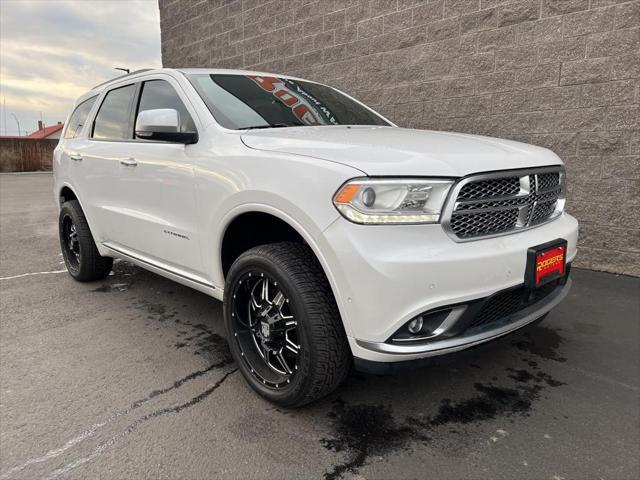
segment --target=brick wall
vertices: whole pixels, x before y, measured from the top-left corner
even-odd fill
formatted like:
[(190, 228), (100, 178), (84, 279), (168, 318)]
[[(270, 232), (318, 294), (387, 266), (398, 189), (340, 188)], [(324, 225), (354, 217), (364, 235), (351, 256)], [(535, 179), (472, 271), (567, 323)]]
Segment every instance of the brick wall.
[(58, 139), (33, 139), (13, 137), (0, 137), (0, 172), (19, 172), (42, 171), (48, 171), (52, 169), (52, 163), (53, 151), (58, 143)]
[(359, 0), (160, 0), (163, 63), (166, 67), (191, 66), (252, 69), (295, 75), (335, 85), (384, 113), (401, 126), (475, 133), (515, 139), (551, 148), (565, 160), (570, 184), (568, 210), (581, 220), (579, 266), (640, 276), (640, 0)]

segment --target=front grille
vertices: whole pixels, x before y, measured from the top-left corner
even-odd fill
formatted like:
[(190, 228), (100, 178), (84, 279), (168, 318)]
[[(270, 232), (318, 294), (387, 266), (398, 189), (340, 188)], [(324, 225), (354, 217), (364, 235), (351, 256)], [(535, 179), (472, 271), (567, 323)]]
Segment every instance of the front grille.
[(559, 186), (559, 177), (558, 173), (546, 173), (537, 175), (538, 179), (538, 191), (544, 191), (549, 190)]
[(506, 177), (493, 180), (489, 180), (467, 183), (460, 191), (458, 195), (458, 199), (472, 199), (504, 196), (517, 194), (520, 190), (520, 183), (518, 177)]
[(445, 227), (456, 237), (462, 241), (479, 237), (504, 234), (541, 224), (551, 219), (558, 210), (558, 201), (564, 198), (563, 172), (558, 168), (552, 170), (546, 169), (538, 173), (534, 171), (518, 172), (508, 171), (503, 173), (475, 176), (463, 180), (458, 188), (448, 221), (445, 222)]
[(542, 300), (556, 290), (560, 284), (556, 281), (548, 284), (532, 291), (523, 286), (496, 294), (490, 297), (485, 301), (480, 310), (469, 325), (469, 329), (476, 327), (487, 325), (495, 321), (502, 320)]

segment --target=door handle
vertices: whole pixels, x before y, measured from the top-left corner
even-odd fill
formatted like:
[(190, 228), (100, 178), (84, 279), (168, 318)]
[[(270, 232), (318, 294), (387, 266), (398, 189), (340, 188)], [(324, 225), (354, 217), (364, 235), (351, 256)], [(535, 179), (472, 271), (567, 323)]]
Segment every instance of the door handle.
[(83, 159), (83, 157), (79, 155), (70, 155), (69, 158), (74, 161), (77, 162), (81, 162)]
[(120, 163), (125, 166), (136, 166), (138, 163), (136, 159), (134, 158), (126, 158), (128, 159), (124, 159), (120, 160)]

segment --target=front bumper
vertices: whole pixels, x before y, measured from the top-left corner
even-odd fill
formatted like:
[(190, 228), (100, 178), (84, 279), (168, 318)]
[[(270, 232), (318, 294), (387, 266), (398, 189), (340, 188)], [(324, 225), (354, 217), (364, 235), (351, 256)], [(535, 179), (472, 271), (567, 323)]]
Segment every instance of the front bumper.
[[(566, 283), (555, 285), (553, 291), (538, 301), (515, 312), (515, 313), (497, 318), (493, 321), (474, 327), (465, 330), (456, 336), (439, 340), (416, 342), (412, 344), (406, 344), (375, 342), (356, 340), (357, 344), (363, 348), (376, 352), (393, 354), (405, 356), (415, 354), (425, 357), (447, 354), (470, 348), (506, 335), (527, 325), (537, 320), (546, 314), (566, 297), (571, 287), (571, 280), (567, 278)], [(471, 303), (489, 303), (491, 298), (503, 294), (500, 292), (496, 295)], [(466, 306), (468, 310), (474, 306)], [(520, 290), (517, 286), (515, 290)]]
[(568, 292), (570, 281), (547, 298), (510, 317), (506, 323), (492, 323), (490, 328), (471, 330), (455, 336), (409, 345), (398, 345), (389, 341), (390, 337), (409, 320), (424, 312), (456, 304), (466, 304), (491, 296), (497, 292), (521, 285), (524, 280), (528, 248), (559, 238), (567, 239), (567, 261), (572, 261), (576, 253), (578, 226), (574, 218), (565, 213), (556, 220), (533, 229), (515, 234), (463, 243), (457, 243), (447, 236), (440, 225), (376, 226), (356, 225), (340, 219), (326, 229), (319, 242), (324, 254), (354, 357), (372, 362), (393, 362), (419, 359), (466, 349), (505, 335), (538, 319), (560, 302)]

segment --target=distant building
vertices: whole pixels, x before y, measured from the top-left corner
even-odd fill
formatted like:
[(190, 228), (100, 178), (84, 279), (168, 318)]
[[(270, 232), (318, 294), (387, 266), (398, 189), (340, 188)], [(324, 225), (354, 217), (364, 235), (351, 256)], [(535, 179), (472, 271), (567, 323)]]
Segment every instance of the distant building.
[(25, 138), (38, 139), (59, 139), (64, 125), (63, 123), (59, 122), (55, 125), (46, 127), (42, 121), (38, 121), (38, 130), (30, 134)]

